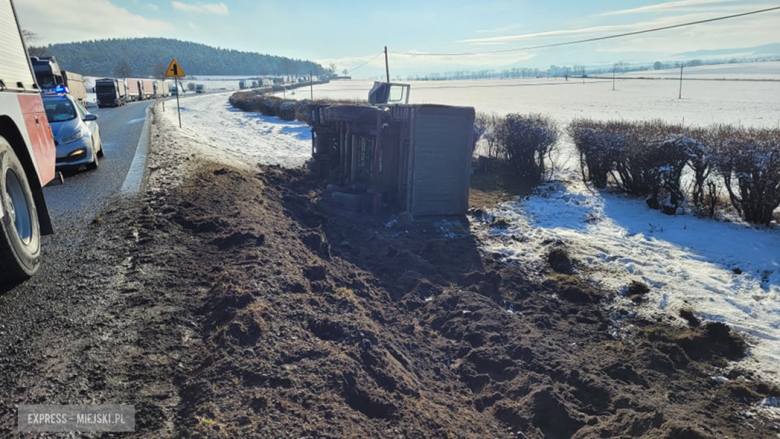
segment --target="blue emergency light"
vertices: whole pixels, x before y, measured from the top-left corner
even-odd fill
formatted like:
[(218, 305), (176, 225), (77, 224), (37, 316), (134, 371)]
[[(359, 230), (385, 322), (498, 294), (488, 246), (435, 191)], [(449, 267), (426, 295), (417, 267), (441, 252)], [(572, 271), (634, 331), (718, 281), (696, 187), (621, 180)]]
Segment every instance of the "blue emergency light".
[(57, 85), (53, 90), (54, 94), (55, 93), (61, 94), (60, 93), (64, 94), (68, 93), (68, 91), (66, 87), (62, 85)]

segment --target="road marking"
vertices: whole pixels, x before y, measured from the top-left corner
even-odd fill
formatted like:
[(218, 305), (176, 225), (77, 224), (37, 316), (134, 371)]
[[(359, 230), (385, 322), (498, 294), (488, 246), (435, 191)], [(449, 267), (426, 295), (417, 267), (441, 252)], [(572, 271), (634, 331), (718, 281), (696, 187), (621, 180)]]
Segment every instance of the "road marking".
[(120, 192), (126, 195), (134, 195), (140, 192), (143, 180), (149, 144), (149, 114), (151, 106), (146, 108), (146, 116), (134, 157)]

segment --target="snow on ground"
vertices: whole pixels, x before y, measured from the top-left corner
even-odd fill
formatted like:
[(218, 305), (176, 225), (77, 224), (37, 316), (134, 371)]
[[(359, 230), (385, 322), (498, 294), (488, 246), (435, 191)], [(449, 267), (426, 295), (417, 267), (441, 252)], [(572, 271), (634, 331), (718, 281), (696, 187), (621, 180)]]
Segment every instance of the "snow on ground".
[[(504, 217), (510, 225), (507, 229), (492, 228), (483, 223), (474, 223), (473, 230), (485, 243), (485, 250), (502, 254), (510, 261), (520, 262), (537, 272), (541, 270), (552, 245), (563, 243), (579, 264), (580, 273), (609, 290), (620, 292), (634, 279), (651, 287), (647, 303), (639, 308), (639, 314), (648, 317), (661, 313), (676, 315), (682, 307), (691, 307), (699, 317), (712, 321), (723, 321), (747, 335), (753, 345), (752, 356), (741, 366), (756, 371), (769, 379), (780, 380), (780, 228), (760, 230), (736, 224), (697, 218), (690, 215), (670, 216), (648, 209), (642, 201), (593, 190), (571, 175), (570, 181), (554, 183), (541, 187), (534, 195), (488, 210), (491, 217)], [(627, 298), (622, 304), (630, 304)]]
[(181, 109), (182, 129), (179, 128), (175, 97), (165, 101), (165, 112), (158, 111), (164, 118), (169, 129), (175, 129), (206, 157), (223, 163), (240, 166), (252, 166), (259, 163), (293, 168), (302, 166), (311, 156), (311, 131), (307, 125), (297, 122), (289, 122), (255, 113), (247, 113), (234, 108), (228, 103), (229, 93), (201, 94), (199, 95), (186, 95), (180, 99)]
[[(701, 318), (726, 322), (749, 336), (753, 344), (752, 355), (740, 366), (757, 371), (767, 378), (780, 381), (780, 227), (764, 230), (687, 215), (671, 217), (648, 209), (643, 201), (591, 190), (577, 178), (577, 161), (570, 158), (559, 163), (563, 169), (557, 177), (564, 181), (546, 186), (533, 196), (503, 204), (489, 211), (491, 215), (508, 219), (510, 227), (503, 231), (478, 222), (472, 223), (472, 232), (481, 238), (487, 251), (504, 254), (508, 260), (522, 262), (533, 272), (540, 272), (551, 243), (564, 242), (578, 261), (583, 275), (613, 291), (621, 291), (632, 280), (643, 281), (652, 288), (647, 303), (639, 308), (639, 314), (648, 316), (660, 313), (676, 316), (680, 308), (690, 306)], [(311, 156), (310, 129), (305, 125), (232, 109), (227, 101), (229, 93), (182, 97), (182, 135), (206, 157), (234, 165), (275, 164), (290, 167), (300, 166)], [(515, 111), (549, 113), (560, 119), (578, 115), (596, 117), (609, 115), (619, 107), (627, 119), (642, 119), (658, 114), (691, 120), (694, 113), (680, 113), (675, 100), (652, 101), (648, 96), (659, 94), (656, 87), (668, 81), (647, 81), (644, 86), (653, 86), (653, 90), (629, 87), (644, 81), (628, 81), (619, 88), (643, 97), (629, 97), (627, 92), (586, 94), (599, 84), (581, 86), (503, 88), (464, 89), (463, 93), (491, 95), (479, 97), (484, 110), (493, 108), (500, 112), (504, 105), (515, 105)], [(694, 99), (702, 113), (732, 122), (761, 125), (769, 118), (780, 119), (777, 100), (762, 87), (780, 87), (773, 83), (734, 82), (729, 94), (722, 91)], [(167, 100), (164, 117), (167, 128), (179, 130), (174, 100)], [(458, 104), (459, 92), (449, 87), (436, 90), (436, 101)], [(334, 84), (343, 92), (354, 85), (354, 81)], [(567, 152), (573, 148), (565, 138), (561, 148)], [(526, 93), (535, 99), (512, 97), (518, 93)], [(699, 115), (698, 120), (706, 122), (709, 117)], [(412, 95), (424, 93), (412, 87)], [(582, 114), (573, 111), (581, 107)]]
[[(690, 125), (708, 125), (720, 123), (760, 127), (776, 127), (780, 125), (780, 81), (683, 81), (683, 99), (679, 99), (679, 83), (674, 81), (619, 79), (613, 92), (611, 80), (597, 79), (573, 79), (545, 79), (485, 80), (426, 82), (411, 82), (410, 103), (429, 103), (475, 107), (477, 111), (502, 115), (510, 113), (540, 113), (549, 115), (563, 125), (574, 119), (583, 117), (604, 120), (642, 120), (659, 119), (669, 122)], [(366, 100), (373, 81), (333, 81), (327, 84), (315, 85), (313, 91), (315, 99), (331, 99)], [(309, 99), (308, 91), (291, 96), (288, 92), (288, 98)]]
[[(692, 79), (696, 78), (705, 79), (748, 80), (780, 80), (780, 62), (776, 61), (770, 62), (742, 63), (707, 65), (683, 68), (683, 78)], [(679, 68), (674, 68), (654, 71), (632, 72), (624, 75), (630, 77), (667, 78), (672, 79), (676, 79), (680, 77), (680, 72)]]

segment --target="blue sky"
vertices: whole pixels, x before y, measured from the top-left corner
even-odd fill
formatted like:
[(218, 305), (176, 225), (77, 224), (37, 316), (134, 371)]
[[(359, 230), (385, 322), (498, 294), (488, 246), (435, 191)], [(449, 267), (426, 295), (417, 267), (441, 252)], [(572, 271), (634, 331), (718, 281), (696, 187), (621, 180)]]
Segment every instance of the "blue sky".
[[(393, 52), (414, 52), (415, 56), (390, 54), (390, 63), (393, 76), (453, 71), (582, 64), (609, 64), (619, 61), (632, 63), (674, 59), (675, 54), (700, 50), (733, 49), (780, 42), (780, 11), (692, 27), (625, 38), (556, 48), (463, 56), (428, 56), (429, 53), (470, 53), (520, 48), (633, 31), (778, 6), (780, 1), (752, 0), (677, 0), (673, 1), (611, 0), (513, 0), (396, 0), (392, 1), (346, 0), (315, 1), (241, 0), (206, 1), (186, 0), (14, 0), (22, 27), (38, 34), (39, 44), (122, 37), (170, 37), (219, 47), (313, 60), (327, 66), (333, 63), (339, 69), (353, 69), (380, 52), (385, 45)], [(357, 77), (380, 76), (383, 72), (383, 58), (379, 57), (352, 73)]]

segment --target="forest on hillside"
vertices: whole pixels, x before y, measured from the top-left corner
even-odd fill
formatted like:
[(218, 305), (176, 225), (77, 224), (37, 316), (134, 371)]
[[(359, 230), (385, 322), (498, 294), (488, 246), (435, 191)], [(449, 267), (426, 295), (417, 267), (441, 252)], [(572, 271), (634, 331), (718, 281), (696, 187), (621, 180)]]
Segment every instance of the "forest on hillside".
[(277, 56), (212, 47), (197, 43), (161, 38), (131, 38), (127, 39), (113, 39), (53, 44), (48, 46), (34, 48), (35, 53), (55, 56), (62, 68), (89, 76), (113, 76), (122, 77), (145, 76), (159, 76), (161, 68), (163, 72), (174, 57), (188, 75), (289, 75), (308, 76), (310, 72), (316, 75), (322, 75), (327, 73), (326, 69), (314, 62)]

